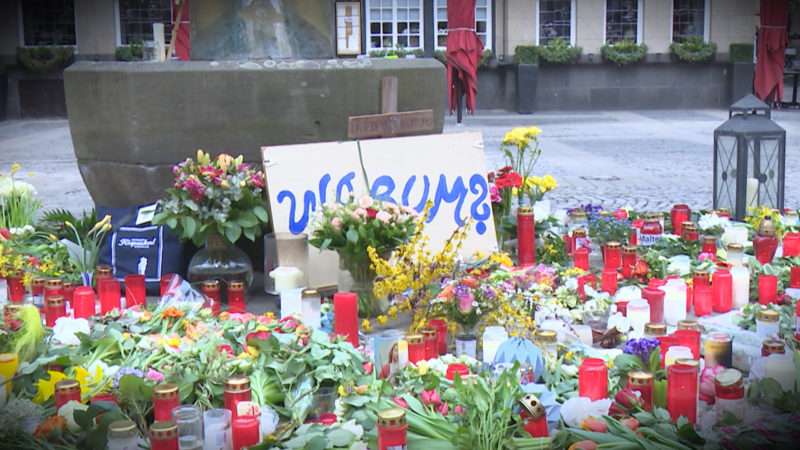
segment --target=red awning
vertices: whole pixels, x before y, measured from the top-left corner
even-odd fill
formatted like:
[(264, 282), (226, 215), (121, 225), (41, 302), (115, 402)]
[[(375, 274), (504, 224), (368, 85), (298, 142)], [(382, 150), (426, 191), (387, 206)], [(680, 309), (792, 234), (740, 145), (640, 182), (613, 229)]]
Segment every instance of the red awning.
[(769, 104), (780, 103), (783, 93), (783, 71), (785, 59), (785, 51), (788, 39), (787, 31), (788, 11), (788, 0), (761, 0), (760, 5), (760, 26), (758, 38), (758, 43), (756, 69), (754, 81), (754, 89), (756, 96)]
[(475, 0), (448, 0), (447, 11), (448, 32), (446, 50), (447, 72), (449, 92), (449, 109), (451, 114), (455, 109), (458, 102), (458, 94), (457, 83), (460, 82), (466, 95), (466, 109), (474, 114), (475, 107), (475, 99), (477, 92), (477, 66), (483, 54), (483, 44), (475, 33)]
[[(190, 49), (191, 45), (190, 34), (190, 23), (189, 4), (190, 0), (182, 0), (185, 4), (182, 11), (179, 25), (177, 31), (174, 53), (182, 61), (186, 61), (190, 60)], [(173, 23), (178, 20), (178, 16), (180, 3), (176, 1), (172, 1), (172, 15)]]

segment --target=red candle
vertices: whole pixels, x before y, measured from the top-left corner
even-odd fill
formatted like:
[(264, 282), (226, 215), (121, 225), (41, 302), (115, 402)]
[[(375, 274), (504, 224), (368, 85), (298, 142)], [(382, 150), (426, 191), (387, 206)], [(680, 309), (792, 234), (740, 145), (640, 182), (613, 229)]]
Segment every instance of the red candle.
[(794, 266), (790, 268), (790, 273), (789, 288), (800, 288), (800, 266)]
[(462, 363), (452, 363), (447, 366), (446, 372), (446, 378), (451, 381), (454, 380), (454, 374), (458, 372), (463, 381), (464, 376), (469, 375), (469, 369), (467, 365)]
[(258, 444), (260, 440), (259, 427), (259, 420), (258, 416), (251, 415), (247, 416), (239, 416), (232, 419), (232, 434), (233, 448), (236, 449), (246, 448)]
[(610, 268), (606, 268), (602, 270), (601, 279), (601, 291), (606, 292), (613, 296), (616, 292), (617, 288), (617, 273), (616, 269)]
[[(773, 258), (778, 245), (779, 239), (773, 234), (761, 234), (762, 230), (760, 225), (760, 229), (753, 239), (752, 243), (756, 259), (763, 265), (771, 262)], [(766, 222), (767, 218), (763, 221)]]
[(384, 450), (407, 449), (407, 433), (408, 425), (405, 416), (405, 410), (401, 408), (390, 408), (379, 411), (377, 415), (378, 445), (378, 450)]
[(99, 288), (100, 281), (114, 278), (113, 277), (113, 271), (110, 265), (97, 265), (95, 268), (94, 277), (95, 285)]
[(678, 236), (682, 236), (682, 230), (681, 226), (682, 222), (688, 221), (690, 220), (691, 212), (690, 208), (684, 204), (675, 204), (671, 210), (670, 215), (671, 224), (673, 228), (673, 234)]
[(345, 336), (350, 343), (355, 347), (359, 346), (358, 329), (358, 317), (357, 294), (349, 292), (343, 292), (334, 294), (334, 326), (335, 334), (339, 336)]
[(695, 270), (693, 273), (693, 279), (692, 283), (694, 287), (703, 286), (710, 287), (711, 285), (708, 272), (704, 270)]
[(43, 309), (44, 305), (44, 289), (46, 281), (46, 278), (40, 277), (35, 277), (31, 283), (31, 287), (32, 303), (41, 309)]
[(521, 267), (527, 267), (535, 264), (535, 225), (533, 212), (533, 208), (529, 206), (519, 206), (517, 214), (518, 253), (518, 262)]
[(645, 409), (648, 411), (652, 410), (653, 398), (653, 375), (648, 372), (642, 371), (633, 371), (628, 373), (626, 387), (634, 391), (640, 392), (642, 401), (643, 401)]
[(63, 296), (51, 296), (45, 300), (45, 316), (46, 326), (50, 327), (54, 327), (57, 319), (61, 317), (65, 317), (67, 315), (66, 310), (66, 304)]
[(428, 326), (432, 328), (437, 330), (437, 351), (439, 355), (443, 355), (447, 353), (447, 322), (442, 319), (433, 319), (429, 321)]
[(591, 273), (586, 273), (588, 274), (577, 276), (577, 292), (582, 301), (586, 301), (584, 286), (589, 285), (596, 289), (597, 285), (597, 279), (595, 275)]
[(620, 268), (622, 264), (622, 248), (620, 243), (615, 241), (611, 241), (606, 243), (604, 249), (604, 267), (607, 269), (611, 269), (616, 270)]
[(154, 421), (168, 421), (172, 419), (171, 411), (180, 404), (179, 394), (177, 385), (170, 383), (162, 383), (154, 387), (152, 396), (154, 412)]
[(111, 278), (109, 279), (104, 279), (98, 280), (98, 292), (100, 304), (100, 313), (104, 315), (116, 309), (121, 309), (120, 281)]
[(726, 269), (717, 269), (714, 273), (712, 287), (712, 308), (714, 312), (723, 313), (730, 311), (732, 306), (732, 277), (730, 271)]
[(139, 305), (146, 306), (146, 293), (145, 276), (140, 274), (129, 274), (124, 277), (126, 303), (126, 307), (131, 307), (135, 305)]
[(423, 343), (425, 355), (424, 359), (428, 360), (438, 357), (438, 346), (436, 338), (436, 330), (432, 329), (422, 329)]
[(607, 397), (608, 385), (608, 375), (607, 368), (604, 361), (598, 358), (585, 358), (582, 362), (579, 368), (579, 397), (587, 397), (594, 401)]
[(627, 316), (627, 306), (629, 302), (629, 301), (625, 300), (627, 301), (619, 301), (615, 302), (616, 308), (617, 306), (617, 311), (620, 312), (623, 316)]
[(221, 310), (221, 301), (220, 284), (218, 280), (207, 280), (202, 283), (201, 292), (205, 295), (206, 299), (203, 307), (211, 309), (214, 315), (218, 315)]
[(252, 400), (250, 381), (248, 377), (244, 375), (232, 375), (225, 379), (223, 386), (224, 408), (230, 410), (232, 418), (238, 417), (238, 404), (241, 402), (248, 402)]
[(712, 305), (712, 290), (709, 286), (700, 285), (694, 287), (693, 291), (695, 315), (698, 317), (706, 316), (711, 313)]
[(704, 236), (702, 243), (701, 252), (712, 255), (712, 260), (716, 261), (717, 245), (717, 241), (715, 236)]
[(78, 286), (73, 293), (73, 302), (72, 302), (75, 318), (85, 318), (87, 319), (96, 314), (95, 293), (91, 286)]
[(246, 312), (245, 285), (243, 281), (231, 281), (228, 285), (227, 293), (228, 305), (228, 311), (232, 313), (242, 313)]
[(633, 275), (633, 271), (638, 259), (637, 250), (637, 246), (627, 246), (622, 249), (621, 264), (621, 269), (623, 278), (630, 279)]
[(655, 286), (647, 286), (642, 291), (642, 298), (648, 301), (650, 308), (650, 322), (657, 323), (663, 323), (664, 304), (665, 292)]
[(700, 348), (701, 334), (699, 330), (685, 329), (678, 329), (672, 335), (677, 338), (680, 346), (684, 346), (690, 348), (694, 359), (699, 359), (700, 355)]
[(91, 399), (91, 403), (94, 403), (100, 401), (106, 401), (116, 403), (118, 403), (116, 396), (112, 393), (99, 393), (101, 394), (94, 395)]
[(81, 402), (81, 396), (80, 385), (78, 381), (73, 379), (66, 379), (58, 382), (54, 385), (54, 392), (55, 408), (56, 412), (65, 404), (70, 401), (74, 401)]
[(549, 431), (547, 421), (546, 411), (537, 397), (532, 394), (528, 394), (518, 401), (521, 408), (520, 415), (522, 422), (522, 428), (533, 437), (549, 437)]
[(786, 234), (783, 238), (783, 256), (786, 257), (792, 256), (796, 256), (800, 255), (800, 233), (792, 232)]
[(665, 362), (665, 357), (670, 347), (680, 345), (680, 341), (677, 337), (670, 335), (662, 335), (660, 336), (656, 336), (660, 343), (660, 351), (661, 367), (664, 368)]
[(629, 237), (628, 241), (630, 245), (638, 245), (639, 243), (638, 234), (637, 230), (641, 228), (640, 227), (636, 227), (632, 225), (634, 229), (631, 233)]
[(758, 283), (759, 301), (760, 304), (765, 305), (776, 302), (777, 294), (777, 276), (773, 275), (760, 274)]
[(568, 256), (572, 256), (573, 252), (573, 238), (568, 233), (561, 237), (565, 244), (565, 251), (567, 252)]
[(151, 450), (179, 450), (179, 437), (177, 424), (170, 420), (167, 421), (157, 421), (150, 426), (149, 433), (150, 446)]
[(673, 421), (675, 421), (681, 416), (685, 416), (693, 426), (696, 422), (698, 387), (698, 367), (675, 363), (667, 368), (667, 408)]
[(51, 297), (56, 296), (64, 297), (63, 290), (63, 284), (61, 279), (55, 278), (47, 279), (45, 283), (44, 294), (44, 299), (46, 300)]
[(698, 241), (700, 239), (699, 230), (696, 226), (683, 226), (684, 236), (684, 240), (690, 242)]
[(663, 234), (663, 228), (656, 216), (651, 215), (645, 218), (640, 233), (640, 242), (642, 246), (649, 246), (654, 244), (659, 240), (660, 240)]
[(25, 293), (25, 287), (22, 283), (22, 274), (17, 274), (6, 277), (7, 283), (8, 297), (12, 303), (21, 303), (24, 297)]
[(171, 273), (163, 275), (160, 278), (160, 296), (166, 295), (165, 294), (172, 280), (177, 274)]
[(63, 295), (66, 301), (71, 304), (73, 300), (73, 296), (75, 288), (74, 284), (72, 282), (66, 281), (68, 282), (64, 282), (62, 286), (63, 290)]
[(581, 247), (574, 250), (573, 255), (573, 263), (574, 267), (579, 268), (585, 271), (589, 271), (589, 248)]
[(419, 334), (411, 334), (406, 337), (408, 344), (408, 358), (409, 362), (416, 363), (426, 358), (426, 353), (425, 348), (424, 339), (423, 335)]

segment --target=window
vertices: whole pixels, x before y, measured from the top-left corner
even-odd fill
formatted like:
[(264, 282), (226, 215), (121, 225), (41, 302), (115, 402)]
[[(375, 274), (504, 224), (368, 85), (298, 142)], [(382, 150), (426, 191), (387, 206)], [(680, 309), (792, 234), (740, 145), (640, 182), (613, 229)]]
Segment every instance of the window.
[(28, 46), (51, 45), (76, 45), (74, 6), (73, 0), (24, 0), (22, 4), (22, 17), (24, 40), (24, 45)]
[(573, 45), (572, 32), (573, 20), (572, 13), (574, 0), (539, 0), (538, 6), (537, 23), (537, 45), (545, 45), (556, 39), (561, 39)]
[(169, 42), (171, 38), (172, 26), (172, 17), (171, 0), (118, 0), (120, 41), (120, 45), (129, 45), (136, 41), (143, 41), (153, 40), (152, 23), (164, 23), (165, 42)]
[(672, 41), (677, 42), (681, 42), (685, 37), (698, 36), (706, 40), (706, 0), (673, 0), (672, 25)]
[(367, 5), (367, 20), (369, 29), (368, 46), (370, 50), (391, 49), (399, 45), (407, 49), (423, 48), (423, 19), (422, 6), (423, 0), (368, 0)]
[(639, 12), (639, 4), (638, 0), (607, 0), (605, 17), (606, 21), (605, 34), (605, 41), (611, 43), (623, 40), (632, 40), (638, 42), (640, 41)]
[[(476, 34), (483, 43), (484, 48), (491, 48), (490, 32), (491, 24), (491, 4), (490, 0), (476, 0), (475, 17), (475, 30)], [(436, 32), (436, 41), (435, 45), (437, 49), (443, 49), (446, 47), (447, 31), (447, 0), (436, 0), (435, 12)]]

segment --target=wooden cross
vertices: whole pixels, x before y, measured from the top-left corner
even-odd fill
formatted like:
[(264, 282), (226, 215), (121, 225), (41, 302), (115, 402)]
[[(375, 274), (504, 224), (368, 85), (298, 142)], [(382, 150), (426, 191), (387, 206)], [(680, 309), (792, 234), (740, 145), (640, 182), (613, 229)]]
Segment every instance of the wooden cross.
[(397, 95), (398, 81), (396, 76), (388, 76), (381, 79), (381, 114), (354, 116), (348, 117), (348, 138), (362, 138), (394, 136), (416, 132), (434, 130), (433, 109), (397, 112)]

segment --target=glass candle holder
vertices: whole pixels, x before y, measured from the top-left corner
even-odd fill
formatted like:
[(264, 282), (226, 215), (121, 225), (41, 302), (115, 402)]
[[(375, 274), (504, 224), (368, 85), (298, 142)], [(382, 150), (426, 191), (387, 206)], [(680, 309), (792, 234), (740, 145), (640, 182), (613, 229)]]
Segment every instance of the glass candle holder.
[(795, 367), (793, 362), (791, 356), (777, 354), (773, 354), (766, 357), (766, 362), (765, 377), (775, 379), (784, 391), (793, 391), (795, 388)]
[(670, 221), (673, 228), (673, 234), (678, 236), (682, 236), (682, 232), (681, 225), (682, 223), (690, 220), (691, 215), (691, 211), (689, 207), (685, 204), (677, 204), (673, 206), (670, 212)]
[(764, 357), (768, 356), (772, 354), (786, 354), (785, 344), (782, 340), (774, 339), (767, 339), (762, 341), (761, 356)]
[(727, 247), (727, 262), (734, 265), (740, 265), (744, 263), (744, 246), (740, 243), (729, 243)]
[(553, 368), (557, 361), (557, 333), (553, 330), (543, 330), (541, 329), (536, 331), (534, 338), (535, 338), (535, 343), (539, 346), (542, 351), (545, 361), (549, 363)]
[(701, 248), (701, 252), (711, 255), (712, 260), (716, 261), (717, 249), (717, 240), (715, 236), (703, 236), (702, 241)]
[(732, 367), (732, 338), (728, 333), (716, 332), (707, 335), (704, 345), (704, 351), (705, 367), (715, 367), (719, 364), (729, 368)]
[(713, 276), (712, 293), (712, 310), (717, 313), (724, 313), (730, 311), (732, 306), (732, 277), (729, 270), (720, 268), (715, 271)]
[(45, 310), (45, 322), (48, 327), (54, 327), (58, 318), (67, 316), (65, 297), (58, 295), (60, 296), (53, 296), (46, 299)]
[[(265, 280), (264, 287), (266, 292), (273, 295), (279, 295), (281, 290), (299, 287), (308, 286), (309, 264), (308, 236), (304, 233), (296, 234), (289, 232), (268, 233), (264, 237), (264, 268)], [(270, 277), (270, 272), (277, 276), (281, 271), (275, 272), (279, 268), (295, 268), (294, 276), (286, 279)]]
[(162, 383), (154, 387), (152, 396), (154, 412), (154, 421), (169, 421), (173, 418), (171, 413), (173, 409), (179, 406), (180, 402), (179, 397), (178, 386), (171, 383)]
[(664, 310), (663, 317), (664, 322), (670, 325), (676, 325), (678, 321), (686, 318), (686, 306), (687, 286), (683, 280), (677, 278), (673, 278), (668, 280), (666, 284), (659, 288), (665, 293), (663, 306)]
[(443, 319), (431, 319), (428, 324), (429, 327), (437, 330), (437, 351), (439, 355), (443, 355), (447, 353), (447, 336), (448, 338), (447, 322)]
[(777, 249), (779, 242), (779, 238), (774, 235), (774, 229), (771, 234), (764, 234), (762, 229), (765, 223), (769, 219), (765, 219), (759, 227), (759, 229), (752, 241), (753, 249), (757, 260), (763, 265), (771, 262)]
[(54, 390), (55, 410), (57, 411), (65, 404), (70, 401), (74, 401), (81, 402), (81, 396), (80, 385), (78, 381), (73, 379), (66, 379), (55, 383)]
[(405, 410), (401, 408), (390, 408), (379, 411), (377, 415), (378, 445), (379, 450), (405, 449), (407, 445), (407, 433), (408, 425), (405, 416)]
[(800, 233), (795, 232), (791, 232), (785, 234), (783, 238), (783, 256), (786, 257), (796, 256), (800, 255)]
[(535, 224), (533, 210), (532, 206), (520, 206), (517, 213), (518, 247), (518, 262), (521, 267), (527, 267), (535, 264)]
[(211, 309), (214, 315), (218, 315), (221, 310), (221, 297), (220, 284), (218, 280), (208, 280), (202, 282), (201, 291), (205, 296), (206, 300), (203, 307)]
[(621, 268), (622, 262), (622, 248), (620, 242), (614, 241), (610, 241), (605, 244), (604, 253), (604, 267), (607, 269), (611, 269), (615, 271)]
[(779, 315), (778, 311), (767, 309), (758, 310), (756, 321), (756, 334), (762, 337), (770, 337), (777, 336), (779, 331)]
[(683, 227), (683, 239), (688, 242), (694, 242), (699, 240), (700, 238), (699, 228), (694, 225), (688, 225)]
[(774, 275), (760, 274), (758, 277), (758, 298), (760, 304), (765, 305), (776, 302), (777, 296), (777, 286), (778, 278)]
[(617, 273), (616, 269), (609, 268), (605, 268), (602, 272), (601, 277), (601, 291), (607, 293), (612, 296), (616, 293), (617, 289)]
[(408, 343), (408, 356), (409, 362), (414, 363), (424, 360), (426, 355), (423, 335), (419, 334), (412, 334), (405, 337)]
[(581, 363), (579, 370), (579, 396), (583, 397), (587, 397), (594, 401), (607, 397), (608, 385), (608, 371), (604, 361), (598, 358), (585, 358)]
[(647, 286), (642, 291), (642, 297), (647, 300), (650, 307), (650, 322), (657, 323), (662, 323), (664, 320), (664, 304), (665, 292), (662, 290), (655, 287)]
[(697, 317), (707, 316), (711, 314), (712, 306), (712, 288), (707, 286), (699, 285), (701, 286), (695, 286), (693, 290), (694, 304), (694, 312)]
[(18, 272), (14, 274), (6, 277), (7, 283), (8, 296), (9, 300), (13, 303), (21, 303), (25, 295), (25, 288), (22, 282), (22, 274)]
[(581, 247), (574, 250), (573, 255), (573, 265), (575, 268), (579, 268), (585, 271), (589, 271), (589, 258), (590, 250), (584, 247)]
[(107, 437), (107, 450), (138, 450), (139, 437), (136, 423), (130, 420), (119, 420), (111, 423), (108, 428)]
[(233, 450), (231, 423), (231, 412), (227, 409), (213, 409), (204, 412), (203, 416), (204, 432), (204, 444), (206, 449)]
[(301, 293), (301, 302), (302, 318), (304, 325), (310, 328), (320, 328), (321, 324), (321, 297), (319, 293), (316, 289), (303, 289)]
[(627, 306), (627, 317), (630, 322), (631, 326), (637, 333), (642, 334), (644, 333), (645, 324), (650, 321), (650, 307), (648, 302), (643, 299), (632, 299)]
[(722, 420), (728, 411), (740, 420), (743, 418), (745, 405), (744, 397), (745, 391), (743, 378), (741, 372), (735, 369), (725, 369), (716, 375), (714, 380), (715, 392), (715, 414), (718, 421)]
[(45, 281), (44, 296), (45, 301), (49, 298), (55, 296), (59, 296), (63, 297), (63, 281), (59, 278), (50, 278)]
[(95, 293), (92, 287), (88, 286), (80, 286), (75, 288), (73, 295), (73, 300), (72, 304), (73, 308), (73, 313), (75, 318), (85, 318), (87, 319), (96, 314), (96, 304)]
[(698, 371), (697, 367), (681, 364), (672, 364), (667, 370), (667, 408), (673, 421), (675, 421), (681, 416), (685, 416), (693, 426), (696, 422), (698, 389)]
[(638, 257), (637, 251), (638, 247), (632, 245), (623, 247), (622, 251), (621, 262), (621, 270), (623, 278), (628, 279), (633, 276), (633, 271), (637, 263)]
[(701, 332), (697, 330), (683, 329), (678, 329), (672, 335), (678, 338), (680, 345), (691, 349), (692, 359), (700, 359)]
[(171, 421), (157, 421), (150, 426), (149, 435), (151, 450), (179, 450), (179, 445), (177, 424)]
[(236, 449), (246, 448), (258, 444), (260, 440), (259, 421), (258, 416), (238, 416), (232, 418), (232, 434), (233, 448)]
[(200, 408), (194, 405), (180, 405), (172, 410), (172, 421), (176, 423), (178, 430), (178, 436), (179, 448), (182, 450), (203, 450), (204, 432), (201, 412)]
[(223, 391), (224, 407), (231, 412), (231, 417), (235, 419), (238, 415), (238, 404), (242, 402), (248, 402), (252, 400), (250, 381), (248, 377), (244, 375), (232, 375), (225, 379), (223, 386)]
[(643, 371), (632, 371), (628, 373), (626, 384), (626, 387), (634, 391), (640, 392), (642, 401), (643, 401), (645, 409), (649, 411), (652, 410), (653, 402), (653, 376), (651, 373)]
[(6, 382), (5, 385), (5, 390), (6, 396), (10, 391), (13, 383), (9, 381), (14, 377), (19, 365), (18, 355), (15, 353), (2, 353), (0, 356), (0, 376), (3, 376)]
[(421, 333), (423, 337), (424, 357), (423, 359), (427, 360), (435, 358), (438, 356), (438, 346), (436, 338), (436, 330), (429, 328), (421, 329)]
[(125, 296), (127, 309), (136, 305), (146, 306), (146, 289), (145, 276), (140, 274), (129, 274), (124, 277)]
[(100, 307), (100, 313), (104, 315), (111, 312), (115, 309), (120, 310), (121, 308), (121, 301), (120, 282), (117, 280), (112, 278), (98, 279), (98, 292)]

